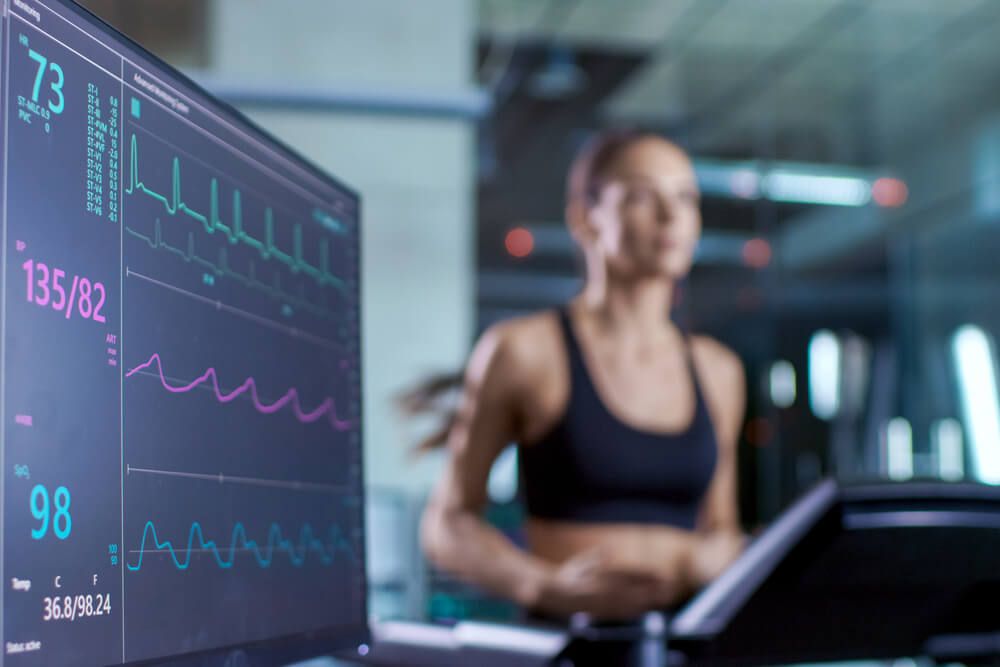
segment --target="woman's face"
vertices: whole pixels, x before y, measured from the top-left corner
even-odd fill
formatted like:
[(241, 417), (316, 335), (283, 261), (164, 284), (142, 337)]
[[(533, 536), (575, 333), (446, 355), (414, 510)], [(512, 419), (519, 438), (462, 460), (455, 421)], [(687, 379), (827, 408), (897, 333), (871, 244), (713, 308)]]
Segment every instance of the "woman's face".
[(699, 205), (700, 195), (692, 164), (683, 151), (663, 139), (645, 138), (629, 146), (610, 165), (597, 201), (588, 212), (589, 240), (606, 260), (609, 270), (620, 276), (636, 278), (663, 277), (678, 280), (689, 272), (701, 229)]

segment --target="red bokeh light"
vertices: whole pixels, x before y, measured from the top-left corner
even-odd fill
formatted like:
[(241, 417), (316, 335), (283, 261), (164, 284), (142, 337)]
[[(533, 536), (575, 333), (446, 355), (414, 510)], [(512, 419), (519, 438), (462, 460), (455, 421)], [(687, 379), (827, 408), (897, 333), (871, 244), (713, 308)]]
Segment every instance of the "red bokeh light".
[(505, 240), (505, 246), (509, 254), (516, 258), (524, 258), (532, 253), (534, 246), (534, 239), (532, 233), (527, 229), (523, 227), (517, 227), (508, 231)]
[(875, 180), (872, 186), (872, 197), (876, 204), (883, 207), (898, 207), (903, 205), (908, 199), (908, 189), (905, 183), (900, 179), (888, 177), (883, 177)]
[(769, 265), (772, 258), (772, 251), (770, 243), (766, 240), (761, 238), (755, 238), (749, 240), (744, 243), (742, 251), (742, 257), (744, 264), (752, 268), (761, 269)]
[(774, 428), (766, 418), (758, 417), (750, 420), (746, 425), (744, 432), (744, 436), (748, 443), (757, 447), (764, 447), (768, 445), (774, 436)]

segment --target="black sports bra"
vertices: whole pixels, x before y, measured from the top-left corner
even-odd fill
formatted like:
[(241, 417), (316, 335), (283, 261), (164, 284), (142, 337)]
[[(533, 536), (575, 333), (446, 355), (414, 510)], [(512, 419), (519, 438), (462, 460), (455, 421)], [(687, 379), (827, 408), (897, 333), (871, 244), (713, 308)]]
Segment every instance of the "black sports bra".
[(625, 424), (611, 414), (598, 395), (588, 371), (567, 313), (560, 309), (559, 318), (567, 349), (570, 377), (570, 394), (565, 413), (558, 423), (538, 442), (519, 446), (521, 486), (528, 514), (537, 518), (586, 522), (651, 523), (694, 529), (701, 503), (714, 472), (718, 456), (716, 437), (689, 352), (687, 357), (696, 399), (695, 415), (687, 429), (676, 433), (659, 433), (640, 430)]

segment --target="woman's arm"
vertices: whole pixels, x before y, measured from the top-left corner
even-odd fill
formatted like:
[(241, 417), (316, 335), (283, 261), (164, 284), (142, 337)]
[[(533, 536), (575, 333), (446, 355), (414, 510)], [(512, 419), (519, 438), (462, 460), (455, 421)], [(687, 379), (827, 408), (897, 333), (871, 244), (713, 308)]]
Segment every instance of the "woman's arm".
[(706, 338), (697, 338), (693, 347), (696, 360), (701, 359), (701, 367), (705, 372), (699, 374), (715, 430), (719, 453), (715, 473), (707, 491), (699, 518), (694, 546), (689, 554), (688, 570), (694, 586), (698, 589), (713, 580), (741, 553), (745, 542), (739, 523), (737, 492), (737, 448), (745, 413), (746, 393), (744, 369), (737, 355), (716, 341)]
[(462, 400), (457, 418), (447, 438), (450, 455), (444, 471), (424, 512), (421, 528), (421, 536), (425, 552), (436, 565), (462, 578), (476, 583), (494, 593), (510, 597), (521, 604), (530, 606), (534, 603), (547, 568), (543, 562), (517, 549), (498, 531), (484, 522), (479, 516), (486, 503), (486, 490), (489, 471), (499, 453), (516, 437), (517, 385), (515, 356), (509, 330), (500, 325), (487, 331), (474, 349), (467, 367)]
[(421, 529), (423, 548), (432, 562), (459, 577), (530, 608), (562, 615), (584, 610), (602, 617), (631, 617), (656, 604), (657, 582), (649, 576), (612, 571), (603, 552), (590, 552), (557, 566), (517, 548), (501, 533), (480, 518), (486, 502), (487, 480), (492, 463), (506, 445), (519, 438), (524, 425), (525, 401), (530, 399), (537, 369), (545, 370), (544, 360), (538, 360), (537, 331), (518, 330), (518, 323), (501, 325), (488, 331), (474, 349), (467, 369), (464, 392), (458, 418), (449, 435), (450, 457), (446, 468), (424, 512)]

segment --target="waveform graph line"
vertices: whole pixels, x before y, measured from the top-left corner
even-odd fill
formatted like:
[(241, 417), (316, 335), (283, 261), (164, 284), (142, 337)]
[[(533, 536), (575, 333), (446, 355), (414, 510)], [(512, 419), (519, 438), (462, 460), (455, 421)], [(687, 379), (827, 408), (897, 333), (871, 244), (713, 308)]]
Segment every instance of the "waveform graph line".
[[(186, 571), (191, 567), (193, 553), (210, 553), (219, 569), (228, 570), (235, 566), (237, 553), (250, 553), (260, 569), (269, 569), (274, 562), (276, 553), (284, 552), (293, 567), (300, 568), (306, 564), (310, 554), (316, 554), (319, 564), (330, 567), (336, 560), (335, 556), (338, 551), (346, 552), (353, 560), (354, 554), (352, 547), (336, 525), (330, 527), (326, 542), (317, 537), (310, 524), (304, 523), (299, 532), (298, 540), (294, 541), (284, 537), (281, 526), (277, 523), (270, 523), (266, 543), (262, 546), (255, 540), (250, 539), (242, 522), (235, 523), (232, 529), (229, 546), (221, 549), (215, 540), (206, 539), (200, 522), (193, 521), (189, 530), (186, 547), (181, 550), (183, 555), (179, 556), (178, 551), (170, 540), (163, 540), (158, 536), (154, 521), (147, 521), (144, 526), (139, 548), (130, 552), (138, 555), (134, 562), (126, 562), (126, 569), (132, 573), (142, 570), (146, 554), (167, 554), (177, 571)], [(146, 546), (151, 539), (153, 548)], [(195, 547), (196, 538), (199, 546)]]
[(302, 423), (312, 423), (325, 419), (334, 430), (343, 431), (351, 429), (354, 425), (353, 420), (341, 419), (337, 416), (335, 402), (331, 397), (324, 398), (322, 402), (310, 409), (306, 409), (302, 406), (297, 388), (291, 387), (278, 399), (269, 403), (264, 402), (259, 395), (256, 380), (252, 377), (247, 377), (240, 385), (228, 392), (221, 388), (216, 368), (210, 367), (195, 379), (183, 384), (171, 384), (164, 372), (162, 361), (159, 353), (154, 353), (147, 361), (132, 368), (126, 372), (126, 378), (155, 367), (155, 374), (166, 391), (177, 394), (190, 392), (202, 385), (209, 383), (219, 403), (229, 403), (246, 394), (258, 412), (268, 415), (276, 413), (288, 406), (296, 419)]
[(186, 248), (176, 247), (163, 240), (161, 221), (157, 219), (154, 223), (153, 236), (148, 236), (128, 226), (124, 228), (127, 234), (143, 242), (152, 249), (164, 251), (175, 256), (188, 263), (198, 265), (214, 275), (235, 280), (245, 286), (265, 293), (275, 299), (295, 306), (318, 317), (327, 318), (332, 317), (327, 307), (310, 302), (302, 293), (295, 295), (282, 288), (280, 284), (280, 274), (275, 274), (273, 285), (257, 279), (253, 262), (250, 262), (247, 274), (240, 273), (229, 266), (228, 256), (224, 248), (220, 248), (218, 261), (214, 262), (201, 256), (196, 252), (194, 234), (189, 232)]
[(294, 480), (253, 477), (221, 473), (206, 473), (139, 467), (128, 464), (126, 468), (126, 476), (136, 474), (158, 476), (204, 481), (219, 485), (244, 485), (340, 496), (350, 494), (352, 490), (349, 486)]
[(218, 299), (214, 299), (132, 270), (126, 265), (124, 275), (128, 278), (135, 278), (186, 297), (218, 310), (223, 311), (255, 323), (284, 333), (294, 338), (304, 340), (329, 349), (343, 350), (345, 346), (334, 341), (314, 335), (302, 330), (228, 304)]
[(182, 190), (182, 179), (180, 157), (174, 156), (171, 163), (171, 190), (169, 196), (156, 191), (143, 181), (139, 172), (139, 150), (137, 136), (133, 133), (130, 139), (130, 172), (124, 191), (129, 195), (141, 192), (161, 204), (169, 215), (176, 216), (182, 214), (198, 222), (207, 234), (221, 233), (232, 244), (240, 243), (253, 249), (265, 260), (273, 260), (285, 265), (293, 273), (308, 276), (321, 286), (329, 285), (344, 293), (348, 289), (345, 281), (330, 270), (329, 243), (327, 239), (322, 239), (318, 249), (319, 259), (318, 266), (309, 263), (303, 256), (302, 226), (299, 222), (292, 226), (293, 247), (290, 253), (281, 249), (275, 241), (275, 219), (272, 207), (265, 207), (264, 216), (265, 238), (261, 240), (244, 230), (242, 208), (242, 192), (237, 188), (233, 188), (232, 203), (232, 221), (228, 224), (221, 219), (219, 201), (220, 197), (218, 179), (213, 176), (210, 181), (209, 210), (207, 214), (197, 210), (184, 201)]

